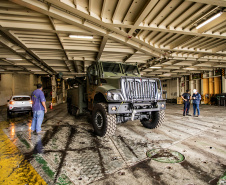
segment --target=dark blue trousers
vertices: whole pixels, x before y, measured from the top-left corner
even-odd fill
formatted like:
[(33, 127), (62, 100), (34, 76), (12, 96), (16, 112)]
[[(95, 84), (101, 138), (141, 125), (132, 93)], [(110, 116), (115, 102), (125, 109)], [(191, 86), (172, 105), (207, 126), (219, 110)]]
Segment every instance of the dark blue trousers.
[(184, 106), (183, 115), (185, 115), (189, 114), (190, 104), (190, 102), (188, 101), (184, 101)]

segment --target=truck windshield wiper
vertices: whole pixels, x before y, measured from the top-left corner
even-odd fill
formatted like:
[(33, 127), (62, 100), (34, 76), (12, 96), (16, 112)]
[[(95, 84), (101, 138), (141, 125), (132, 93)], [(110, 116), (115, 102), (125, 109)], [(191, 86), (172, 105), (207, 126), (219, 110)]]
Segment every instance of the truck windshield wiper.
[(117, 72), (110, 71), (113, 72), (111, 73), (117, 74)]

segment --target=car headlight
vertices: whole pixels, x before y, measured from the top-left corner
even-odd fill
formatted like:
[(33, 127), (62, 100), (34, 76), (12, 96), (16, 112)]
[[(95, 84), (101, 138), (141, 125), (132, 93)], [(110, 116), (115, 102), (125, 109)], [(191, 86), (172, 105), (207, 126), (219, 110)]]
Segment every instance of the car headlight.
[(123, 100), (123, 99), (122, 95), (120, 91), (108, 91), (107, 94), (107, 99), (110, 100), (118, 101)]

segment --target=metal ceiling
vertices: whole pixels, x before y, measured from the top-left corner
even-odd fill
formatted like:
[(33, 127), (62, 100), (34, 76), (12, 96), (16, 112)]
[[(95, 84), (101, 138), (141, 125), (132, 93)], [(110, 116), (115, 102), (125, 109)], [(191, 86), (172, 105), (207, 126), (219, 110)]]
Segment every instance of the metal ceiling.
[[(131, 63), (138, 63), (144, 76), (175, 77), (212, 70), (215, 68), (226, 68), (226, 8), (226, 0), (217, 0), (213, 1), (209, 0), (0, 0), (0, 73), (10, 73), (14, 72), (21, 73), (48, 74), (62, 73), (64, 77), (71, 77), (84, 75), (87, 67), (94, 61), (111, 61)], [(221, 11), (223, 11), (221, 16), (197, 30), (196, 27)], [(70, 38), (69, 35), (91, 35), (94, 39), (80, 39)]]

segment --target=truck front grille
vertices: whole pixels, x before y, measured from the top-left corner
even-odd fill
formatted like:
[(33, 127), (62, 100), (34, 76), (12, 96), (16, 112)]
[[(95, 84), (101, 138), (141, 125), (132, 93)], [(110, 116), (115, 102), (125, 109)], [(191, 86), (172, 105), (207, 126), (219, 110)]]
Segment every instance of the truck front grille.
[(121, 79), (121, 83), (122, 93), (125, 99), (128, 100), (154, 100), (158, 99), (158, 92), (157, 88), (156, 81), (151, 79), (146, 78), (130, 77), (122, 77)]

